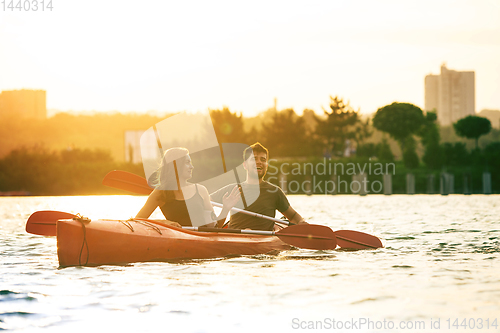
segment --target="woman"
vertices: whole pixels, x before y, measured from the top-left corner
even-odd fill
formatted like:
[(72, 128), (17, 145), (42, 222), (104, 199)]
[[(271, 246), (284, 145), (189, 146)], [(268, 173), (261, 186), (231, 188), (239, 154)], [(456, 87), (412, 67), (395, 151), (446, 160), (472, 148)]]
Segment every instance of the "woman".
[(231, 193), (226, 193), (223, 198), (223, 209), (218, 217), (214, 214), (208, 191), (203, 185), (189, 183), (188, 181), (192, 176), (193, 167), (188, 149), (182, 148), (171, 148), (166, 151), (162, 160), (160, 167), (155, 174), (151, 175), (149, 183), (155, 188), (149, 196), (145, 204), (136, 216), (136, 218), (147, 218), (159, 207), (170, 225), (178, 227), (185, 226), (193, 226), (192, 221), (196, 221), (196, 225), (210, 225), (219, 220), (225, 219), (230, 210), (237, 202), (240, 196), (238, 188), (235, 186)]

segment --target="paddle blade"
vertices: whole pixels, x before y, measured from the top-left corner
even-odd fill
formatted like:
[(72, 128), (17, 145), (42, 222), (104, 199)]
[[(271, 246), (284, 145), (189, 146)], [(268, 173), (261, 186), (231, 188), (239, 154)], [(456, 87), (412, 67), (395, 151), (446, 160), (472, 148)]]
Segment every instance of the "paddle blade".
[(277, 236), (284, 242), (293, 246), (300, 248), (320, 250), (331, 250), (335, 249), (337, 244), (336, 237), (332, 230), (328, 227), (319, 225), (305, 224), (300, 224), (287, 227), (279, 231), (274, 234)]
[(361, 232), (350, 230), (340, 230), (334, 232), (337, 238), (337, 242), (340, 247), (346, 249), (374, 249), (383, 247), (381, 240), (375, 236)]
[(125, 171), (115, 170), (108, 173), (104, 178), (102, 184), (109, 187), (116, 188), (135, 193), (148, 195), (152, 192), (152, 188), (148, 186), (146, 179), (140, 176)]
[(56, 222), (60, 219), (72, 219), (75, 215), (68, 213), (56, 211), (37, 211), (30, 216), (27, 221), (26, 226), (26, 230), (28, 233), (46, 236), (56, 236)]

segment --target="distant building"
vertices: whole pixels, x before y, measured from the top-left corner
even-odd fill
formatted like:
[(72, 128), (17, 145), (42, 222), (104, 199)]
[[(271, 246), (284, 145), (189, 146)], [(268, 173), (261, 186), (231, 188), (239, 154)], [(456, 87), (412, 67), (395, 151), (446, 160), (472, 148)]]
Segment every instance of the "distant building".
[(441, 67), (441, 75), (427, 75), (425, 78), (425, 111), (431, 111), (434, 109), (437, 111), (438, 121), (442, 126), (448, 126), (460, 119), (469, 115), (475, 115), (475, 73), (471, 71), (460, 72), (447, 69), (444, 63)]
[(7, 117), (31, 118), (42, 119), (47, 118), (46, 97), (46, 91), (42, 90), (31, 90), (21, 89), (23, 90), (2, 91), (0, 94), (0, 118)]
[(488, 110), (486, 109), (481, 111), (476, 115), (489, 119), (491, 123), (493, 128), (497, 128), (500, 129), (500, 110)]

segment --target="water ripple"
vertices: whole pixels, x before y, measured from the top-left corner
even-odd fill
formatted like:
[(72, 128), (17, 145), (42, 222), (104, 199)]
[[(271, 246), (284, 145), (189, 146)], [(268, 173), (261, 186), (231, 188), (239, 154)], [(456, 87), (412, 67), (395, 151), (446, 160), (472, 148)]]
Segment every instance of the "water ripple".
[(103, 323), (103, 329), (155, 331), (167, 322), (173, 327), (183, 327), (185, 331), (212, 332), (256, 331), (256, 323), (263, 323), (265, 330), (285, 331), (293, 318), (335, 317), (348, 319), (354, 317), (407, 319), (420, 318), (473, 317), (480, 310), (483, 317), (495, 317), (500, 311), (498, 299), (500, 269), (496, 265), (499, 249), (499, 196), (373, 196), (289, 196), (292, 206), (312, 223), (328, 225), (335, 230), (346, 229), (356, 230), (383, 237), (387, 248), (367, 251), (317, 251), (296, 249), (273, 255), (241, 256), (208, 260), (190, 260), (82, 267), (58, 268), (56, 239), (25, 234), (24, 227), (26, 219), (33, 211), (47, 209), (81, 213), (93, 217), (127, 218), (134, 215), (144, 203), (145, 198), (128, 196), (0, 198), (0, 211), (4, 218), (0, 220), (0, 287), (0, 330), (35, 330), (42, 327), (56, 328), (62, 331), (94, 329), (93, 322)]

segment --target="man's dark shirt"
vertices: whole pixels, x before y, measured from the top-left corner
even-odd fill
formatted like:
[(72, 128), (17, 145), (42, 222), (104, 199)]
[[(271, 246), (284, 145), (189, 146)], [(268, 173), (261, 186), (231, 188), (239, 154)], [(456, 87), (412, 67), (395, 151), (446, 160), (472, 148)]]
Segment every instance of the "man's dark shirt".
[[(282, 213), (286, 211), (290, 205), (283, 191), (278, 187), (268, 182), (264, 181), (259, 184), (247, 184), (246, 182), (241, 184), (243, 195), (248, 207), (244, 207), (243, 202), (241, 198), (235, 206), (237, 208), (243, 209), (272, 217), (275, 217), (275, 213), (276, 209)], [(230, 219), (229, 228), (234, 229), (244, 229), (248, 228), (256, 230), (273, 230), (274, 222), (266, 219), (252, 216), (242, 213), (232, 213)], [(222, 204), (222, 199), (225, 193), (230, 193), (236, 184), (232, 184), (226, 186), (211, 194), (211, 200)]]

